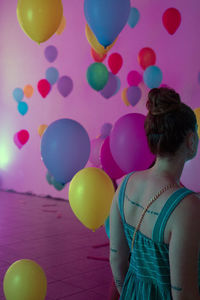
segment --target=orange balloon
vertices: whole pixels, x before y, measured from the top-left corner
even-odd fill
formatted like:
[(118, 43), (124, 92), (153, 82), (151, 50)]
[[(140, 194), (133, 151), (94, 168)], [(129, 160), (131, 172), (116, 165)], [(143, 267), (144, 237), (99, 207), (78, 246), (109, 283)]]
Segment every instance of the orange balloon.
[(24, 88), (24, 91), (23, 89), (25, 97), (30, 98), (32, 97), (34, 91), (32, 85), (27, 84)]
[(64, 14), (61, 21), (61, 22), (56, 32), (57, 35), (61, 35), (59, 34), (63, 33), (64, 30), (66, 26), (66, 17), (65, 19)]
[(122, 99), (126, 106), (129, 106), (130, 104), (127, 98), (127, 89), (129, 88), (124, 88), (122, 91), (121, 98), (122, 96)]
[(43, 124), (39, 126), (38, 129), (38, 133), (41, 138), (44, 132), (48, 126), (49, 125)]

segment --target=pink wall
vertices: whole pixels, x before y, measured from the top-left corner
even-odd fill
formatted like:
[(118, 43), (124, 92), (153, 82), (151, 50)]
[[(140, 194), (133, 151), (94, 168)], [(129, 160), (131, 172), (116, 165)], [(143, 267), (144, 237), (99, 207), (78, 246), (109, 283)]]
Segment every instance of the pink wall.
[[(101, 126), (106, 122), (114, 123), (121, 116), (130, 112), (137, 112), (146, 113), (145, 104), (145, 99), (148, 89), (142, 84), (143, 97), (135, 107), (126, 107), (121, 98), (121, 91), (128, 86), (126, 79), (128, 72), (134, 69), (142, 74), (143, 72), (137, 61), (137, 56), (140, 49), (147, 46), (153, 48), (157, 56), (156, 65), (160, 67), (163, 73), (163, 83), (175, 88), (181, 95), (183, 101), (195, 108), (200, 106), (199, 96), (200, 92), (200, 86), (197, 79), (200, 68), (199, 60), (200, 50), (200, 44), (199, 40), (200, 32), (199, 20), (200, 16), (200, 4), (198, 0), (189, 1), (177, 0), (173, 1), (143, 0), (135, 0), (132, 5), (140, 11), (141, 17), (136, 27), (132, 29), (127, 25), (120, 34), (116, 43), (109, 53), (119, 52), (123, 56), (124, 64), (118, 75), (121, 81), (121, 89), (115, 96), (107, 100), (89, 86), (86, 79), (86, 72), (88, 67), (93, 61), (90, 52), (90, 47), (85, 36), (85, 19), (83, 11), (83, 1), (75, 0), (71, 1), (63, 1), (64, 13), (67, 23), (65, 30), (61, 35), (56, 35), (40, 46), (27, 37), (21, 29), (17, 21), (16, 12), (17, 1), (1, 1), (0, 8), (0, 23), (1, 27), (0, 44), (0, 153), (0, 184), (3, 189), (13, 189), (20, 192), (30, 191), (37, 194), (56, 196), (67, 199), (67, 186), (60, 193), (46, 182), (46, 169), (40, 158), (40, 139), (37, 130), (40, 124), (49, 124), (60, 118), (71, 118), (81, 123), (87, 131), (91, 139), (99, 135)], [(73, 91), (66, 99), (58, 93), (56, 85), (44, 100), (37, 91), (37, 82), (45, 76), (45, 70), (51, 66), (56, 67), (61, 75), (67, 75), (72, 78), (74, 85)], [(182, 22), (180, 27), (174, 35), (169, 35), (162, 25), (162, 14), (168, 7), (176, 7), (182, 15)], [(24, 100), (29, 104), (29, 112), (24, 116), (20, 115), (17, 109), (17, 104), (12, 95), (13, 89), (17, 87), (23, 88), (26, 84), (31, 84), (34, 88), (34, 94), (32, 98)], [(30, 134), (30, 140), (20, 151), (13, 142), (13, 134), (21, 129), (27, 129)], [(44, 50), (48, 45), (55, 45), (58, 50), (58, 57), (54, 63), (50, 63), (45, 59)]]

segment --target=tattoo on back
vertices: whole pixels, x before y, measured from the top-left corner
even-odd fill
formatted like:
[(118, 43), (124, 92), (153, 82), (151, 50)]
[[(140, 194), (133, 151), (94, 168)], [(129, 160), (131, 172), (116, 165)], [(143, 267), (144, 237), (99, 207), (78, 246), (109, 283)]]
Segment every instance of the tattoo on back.
[(181, 290), (182, 292), (182, 288), (177, 287), (175, 286), (171, 286), (171, 288), (175, 290), (180, 292)]
[[(141, 208), (142, 209), (144, 209), (144, 207), (138, 203), (133, 201), (134, 200), (131, 200), (126, 194), (125, 196), (131, 204), (135, 205)], [(156, 212), (151, 210), (147, 210), (147, 213), (155, 215), (159, 216), (158, 215), (160, 214)]]

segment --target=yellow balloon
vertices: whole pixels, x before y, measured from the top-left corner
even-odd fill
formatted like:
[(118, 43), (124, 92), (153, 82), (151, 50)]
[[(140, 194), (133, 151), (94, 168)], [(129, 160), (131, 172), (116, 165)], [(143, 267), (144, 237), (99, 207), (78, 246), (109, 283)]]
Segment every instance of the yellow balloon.
[(31, 260), (26, 259), (22, 259), (15, 262), (9, 267), (4, 277), (3, 284), (3, 288), (6, 300), (44, 300), (46, 295), (47, 287), (47, 280), (44, 272), (42, 268), (35, 262)]
[(130, 104), (127, 98), (127, 89), (129, 88), (125, 88), (122, 90), (122, 94), (121, 94), (123, 102), (124, 102), (126, 106), (129, 106)]
[(98, 228), (103, 225), (110, 212), (110, 208), (115, 191), (112, 181), (108, 175), (102, 170), (94, 167), (86, 168), (81, 170), (73, 177), (71, 182), (69, 186), (69, 202), (72, 209), (74, 213), (84, 226), (94, 231)]
[(104, 48), (105, 47), (101, 45), (98, 41), (94, 34), (90, 28), (88, 24), (86, 24), (85, 29), (85, 31), (86, 37), (88, 41), (91, 46), (98, 54), (102, 54), (103, 55), (107, 53), (113, 46), (115, 43), (117, 39), (110, 45), (108, 47)]
[(23, 30), (30, 38), (38, 43), (44, 42), (50, 38), (57, 30), (61, 22), (63, 14), (63, 8), (61, 0), (18, 0), (17, 9), (17, 15), (18, 21), (20, 25)]
[(196, 115), (198, 128), (198, 132), (197, 130), (198, 134), (198, 135), (200, 139), (200, 108), (198, 108), (194, 110), (195, 115)]
[(40, 136), (41, 138), (44, 132), (48, 126), (49, 125), (43, 124), (39, 126), (38, 129), (38, 133)]
[(57, 35), (60, 35), (64, 30), (66, 26), (66, 17), (65, 19), (64, 14), (61, 21), (61, 22), (56, 32)]

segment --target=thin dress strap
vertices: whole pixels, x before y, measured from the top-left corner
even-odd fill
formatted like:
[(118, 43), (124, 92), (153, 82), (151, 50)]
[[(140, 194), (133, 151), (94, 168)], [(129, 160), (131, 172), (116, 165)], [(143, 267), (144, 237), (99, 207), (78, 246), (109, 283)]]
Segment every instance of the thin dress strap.
[(154, 227), (153, 232), (152, 238), (154, 242), (159, 243), (164, 243), (164, 233), (167, 222), (170, 216), (174, 210), (176, 208), (183, 198), (192, 193), (194, 193), (193, 191), (189, 190), (184, 187), (179, 189), (173, 193), (172, 194), (168, 199), (162, 209), (158, 217)]
[(118, 202), (120, 214), (123, 221), (124, 222), (125, 222), (124, 211), (124, 199), (126, 187), (128, 181), (130, 177), (134, 172), (132, 172), (125, 176), (125, 178), (121, 186), (119, 193)]

